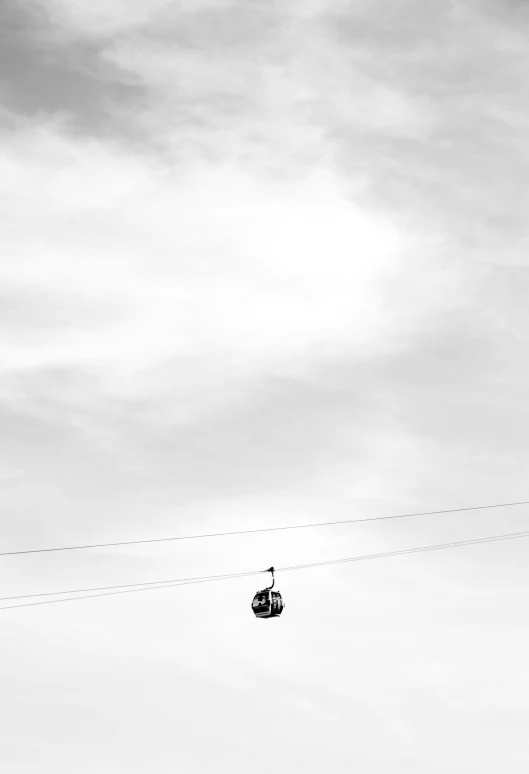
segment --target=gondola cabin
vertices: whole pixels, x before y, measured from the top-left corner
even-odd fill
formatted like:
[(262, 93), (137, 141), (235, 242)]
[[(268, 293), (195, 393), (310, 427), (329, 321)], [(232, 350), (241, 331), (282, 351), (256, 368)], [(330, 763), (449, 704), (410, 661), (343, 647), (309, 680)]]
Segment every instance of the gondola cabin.
[(261, 618), (266, 618), (279, 617), (284, 609), (284, 603), (280, 593), (277, 591), (273, 591), (270, 589), (264, 589), (256, 593), (252, 602), (252, 609), (256, 617)]

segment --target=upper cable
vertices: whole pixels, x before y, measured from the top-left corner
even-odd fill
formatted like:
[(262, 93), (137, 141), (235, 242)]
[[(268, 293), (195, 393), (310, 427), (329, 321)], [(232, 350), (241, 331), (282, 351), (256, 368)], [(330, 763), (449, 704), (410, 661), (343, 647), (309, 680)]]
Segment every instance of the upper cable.
[(269, 527), (232, 531), (173, 536), (101, 543), (18, 550), (0, 552), (0, 557), (55, 552), (106, 548), (154, 543), (189, 540), (223, 537), (289, 530), (315, 528), (348, 524), (372, 522), (464, 512), (490, 509), (507, 508), (524, 505), (529, 505), (529, 501), (514, 502), (423, 512), (407, 513), (392, 515), (321, 522)]

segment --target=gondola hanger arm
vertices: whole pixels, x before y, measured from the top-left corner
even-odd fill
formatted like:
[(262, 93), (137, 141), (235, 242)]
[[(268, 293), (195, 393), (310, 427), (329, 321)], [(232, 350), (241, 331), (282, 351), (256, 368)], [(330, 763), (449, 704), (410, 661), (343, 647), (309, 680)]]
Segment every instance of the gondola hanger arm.
[(270, 572), (272, 577), (272, 582), (271, 586), (267, 587), (266, 591), (267, 590), (271, 590), (274, 587), (275, 583), (275, 578), (274, 574), (275, 570), (273, 566), (271, 566), (271, 567), (264, 571), (265, 572)]

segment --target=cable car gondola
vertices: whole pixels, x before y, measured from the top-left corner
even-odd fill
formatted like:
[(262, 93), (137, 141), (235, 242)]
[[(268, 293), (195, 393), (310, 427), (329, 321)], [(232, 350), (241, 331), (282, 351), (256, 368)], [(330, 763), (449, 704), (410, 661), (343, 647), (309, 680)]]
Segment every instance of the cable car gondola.
[(256, 617), (266, 619), (280, 616), (284, 608), (284, 603), (280, 593), (277, 591), (272, 591), (275, 583), (274, 571), (274, 567), (270, 567), (266, 572), (271, 572), (272, 578), (272, 585), (256, 593), (252, 602), (252, 609)]

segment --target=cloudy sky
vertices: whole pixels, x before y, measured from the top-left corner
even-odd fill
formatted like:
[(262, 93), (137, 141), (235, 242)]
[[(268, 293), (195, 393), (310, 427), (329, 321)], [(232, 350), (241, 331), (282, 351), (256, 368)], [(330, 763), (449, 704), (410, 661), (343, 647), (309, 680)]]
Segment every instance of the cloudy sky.
[[(0, 4), (0, 466), (2, 551), (374, 516), (529, 499), (528, 333), (529, 11), (522, 0), (3, 0)], [(287, 607), (280, 621), (255, 621), (248, 605), (261, 580), (255, 578), (1, 612), (0, 760), (3, 774), (254, 774), (269, 773), (521, 774), (529, 769), (527, 543), (517, 541), (279, 575)], [(2, 595), (262, 569), (524, 530), (529, 509), (519, 508), (235, 538), (5, 558), (0, 563)]]

